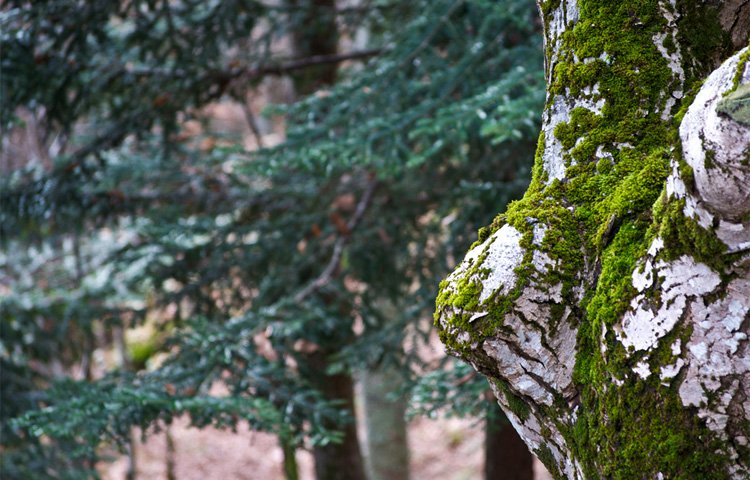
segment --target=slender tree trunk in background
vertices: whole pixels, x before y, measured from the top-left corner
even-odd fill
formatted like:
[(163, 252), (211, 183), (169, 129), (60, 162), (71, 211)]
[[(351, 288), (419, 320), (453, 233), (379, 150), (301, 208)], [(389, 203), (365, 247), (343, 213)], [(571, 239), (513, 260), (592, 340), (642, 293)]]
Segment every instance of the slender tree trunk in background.
[[(327, 364), (325, 352), (317, 352), (309, 356), (310, 361), (307, 370), (308, 380), (330, 400), (342, 400), (342, 407), (352, 413), (352, 422), (342, 427), (344, 436), (342, 443), (314, 447), (313, 452), (317, 480), (366, 480), (365, 472), (354, 419), (354, 382), (350, 374), (326, 375)], [(335, 0), (289, 0), (289, 4), (298, 8), (298, 20), (305, 28), (296, 29), (292, 36), (294, 55), (301, 58), (313, 56), (336, 54), (338, 47), (338, 29), (335, 13), (336, 4)], [(292, 77), (296, 95), (304, 96), (335, 82), (338, 65), (330, 64), (318, 67), (306, 69), (301, 73)]]
[[(314, 447), (313, 452), (317, 480), (367, 480), (357, 434), (356, 423), (352, 417), (352, 421), (343, 426), (333, 425), (328, 426), (337, 429), (343, 432), (343, 439), (341, 443), (331, 443), (327, 445)], [(319, 372), (310, 379), (316, 389), (322, 392), (326, 399), (340, 401), (343, 409), (347, 410), (354, 415), (354, 384), (351, 376), (347, 374), (325, 375), (327, 365), (326, 356), (322, 351), (309, 355), (308, 366), (312, 372)]]
[(283, 453), (283, 467), (285, 480), (299, 480), (298, 464), (296, 458), (296, 449), (293, 444), (280, 437), (280, 443)]
[(166, 459), (166, 472), (167, 480), (177, 480), (176, 471), (176, 450), (171, 425), (167, 425), (165, 428), (166, 446), (165, 461)]
[[(81, 340), (82, 347), (81, 358), (81, 370), (83, 379), (89, 381), (93, 381), (93, 365), (92, 357), (95, 346), (95, 341), (93, 333), (94, 325), (88, 325), (88, 329), (84, 328), (82, 334), (83, 338)], [(75, 272), (76, 287), (80, 288), (85, 275), (84, 272), (83, 258), (80, 246), (80, 235), (77, 231), (73, 236), (73, 249)]]
[(392, 368), (385, 367), (381, 369), (377, 368), (365, 371), (361, 374), (364, 414), (366, 429), (366, 453), (369, 480), (409, 480), (409, 451), (407, 438), (406, 413), (407, 400), (403, 395), (393, 398), (393, 394), (403, 382), (400, 373)]
[(531, 185), (523, 198), (481, 232), (479, 242), (441, 286), (435, 319), (446, 347), (487, 376), (509, 421), (556, 478), (650, 478), (750, 479), (750, 166), (750, 71), (747, 46), (750, 23), (749, 1), (650, 0), (634, 2), (593, 0), (538, 1), (544, 24), (547, 98)]
[(488, 404), (485, 426), (485, 457), (484, 476), (485, 480), (534, 480), (533, 463), (533, 457), (527, 446), (507, 420), (501, 408), (494, 400)]
[[(292, 36), (295, 57), (302, 58), (324, 55), (332, 55), (337, 53), (339, 39), (335, 13), (336, 5), (335, 0), (290, 0), (290, 4), (300, 9), (297, 20), (305, 28), (296, 28)], [(312, 93), (321, 88), (335, 83), (337, 74), (338, 64), (329, 64), (306, 69), (292, 76), (296, 94), (302, 96)]]
[[(125, 336), (125, 325), (113, 327), (113, 340), (117, 363), (120, 368), (126, 371), (130, 371), (132, 367), (127, 348)], [(137, 439), (134, 429), (130, 427), (130, 432), (127, 451), (127, 467), (126, 476), (127, 480), (135, 480), (137, 477), (137, 458), (136, 449)]]

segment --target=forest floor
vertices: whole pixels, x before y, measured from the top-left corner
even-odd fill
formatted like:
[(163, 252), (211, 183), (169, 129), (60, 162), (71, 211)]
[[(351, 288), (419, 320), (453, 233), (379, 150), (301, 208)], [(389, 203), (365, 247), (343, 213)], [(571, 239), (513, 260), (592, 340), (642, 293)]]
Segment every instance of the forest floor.
[[(250, 431), (245, 425), (238, 428), (237, 433), (209, 428), (202, 430), (190, 428), (186, 419), (178, 419), (171, 427), (174, 449), (174, 470), (176, 480), (283, 480), (281, 465), (282, 453), (273, 435)], [(438, 419), (416, 418), (409, 424), (409, 440), (411, 456), (411, 480), (482, 480), (483, 456), (483, 426), (481, 421), (474, 419), (442, 418)], [(137, 442), (136, 457), (138, 479), (167, 480), (167, 445), (166, 436), (164, 432), (150, 435), (145, 443)], [(121, 480), (125, 478), (128, 463), (124, 456), (111, 463), (100, 465), (100, 471), (104, 480)], [(301, 450), (297, 454), (301, 480), (314, 480), (312, 455), (307, 451)], [(551, 480), (541, 464), (537, 464), (537, 480)]]

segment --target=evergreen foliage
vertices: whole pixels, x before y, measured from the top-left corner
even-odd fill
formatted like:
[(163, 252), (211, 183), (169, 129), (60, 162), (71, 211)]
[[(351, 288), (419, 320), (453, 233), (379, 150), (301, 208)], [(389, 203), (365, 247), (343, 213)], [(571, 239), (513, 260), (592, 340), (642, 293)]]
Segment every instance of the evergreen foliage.
[[(198, 1), (7, 1), (0, 12), (2, 122), (5, 133), (35, 118), (43, 125), (45, 156), (25, 162), (8, 158), (0, 189), (1, 288), (2, 470), (3, 478), (71, 478), (92, 476), (102, 440), (125, 446), (131, 426), (154, 426), (187, 412), (196, 426), (231, 426), (244, 419), (254, 428), (277, 433), (285, 442), (323, 444), (341, 439), (335, 428), (352, 417), (315, 387), (327, 376), (385, 362), (399, 365), (408, 379), (419, 382), (417, 351), (403, 350), (405, 336), (427, 337), (437, 283), (474, 238), (474, 230), (527, 186), (543, 95), (541, 41), (532, 0), (490, 0), (390, 2), (377, 0), (315, 11), (335, 18), (342, 38), (368, 31), (368, 45), (328, 57), (296, 57), (283, 47), (286, 36), (304, 31), (314, 2)], [(278, 146), (251, 152), (228, 140), (209, 146), (183, 133), (185, 121), (203, 120), (201, 107), (224, 98), (242, 99), (266, 77), (300, 74), (312, 67), (343, 62), (335, 84), (274, 112), (288, 121), (287, 140)], [(130, 359), (102, 376), (92, 366), (96, 356), (117, 344), (121, 330), (143, 325), (156, 326), (149, 340), (127, 344)], [(432, 373), (414, 397), (430, 409), (452, 398), (449, 391), (429, 394), (430, 385), (447, 385), (441, 373)], [(401, 313), (395, 318), (381, 309), (385, 301)], [(227, 386), (226, 395), (211, 394), (218, 382)], [(323, 370), (311, 359), (323, 358)]]

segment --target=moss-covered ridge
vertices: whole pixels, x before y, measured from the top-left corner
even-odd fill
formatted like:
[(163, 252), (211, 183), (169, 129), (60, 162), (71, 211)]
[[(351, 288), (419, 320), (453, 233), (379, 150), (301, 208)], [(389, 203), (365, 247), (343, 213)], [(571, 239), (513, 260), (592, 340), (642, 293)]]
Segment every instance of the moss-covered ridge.
[[(660, 2), (650, 1), (617, 2), (580, 0), (578, 21), (563, 32), (548, 91), (548, 109), (559, 95), (573, 106), (569, 119), (553, 130), (564, 149), (565, 178), (549, 181), (541, 159), (546, 142), (541, 135), (531, 185), (523, 200), (513, 203), (480, 237), (480, 241), (507, 223), (522, 233), (526, 255), (516, 270), (518, 283), (510, 293), (491, 297), (480, 305), (481, 284), (474, 280), (451, 291), (444, 287), (437, 303), (437, 318), (455, 306), (464, 311), (485, 311), (489, 314), (469, 324), (467, 315), (446, 320), (471, 336), (471, 342), (456, 342), (456, 338), (441, 331), (443, 342), (459, 354), (470, 359), (482, 341), (503, 327), (503, 320), (524, 288), (533, 283), (563, 284), (563, 303), (578, 313), (577, 357), (574, 378), (581, 395), (578, 419), (572, 427), (563, 423), (565, 404), (552, 419), (567, 441), (573, 455), (589, 477), (652, 478), (660, 472), (670, 478), (718, 478), (723, 470), (723, 459), (710, 433), (681, 402), (674, 386), (663, 386), (655, 375), (646, 380), (631, 374), (637, 358), (627, 353), (611, 332), (635, 295), (631, 275), (656, 235), (666, 240), (660, 256), (667, 260), (687, 253), (721, 271), (723, 245), (714, 235), (683, 215), (681, 201), (663, 195), (665, 181), (675, 161), (690, 181), (689, 171), (679, 157), (681, 149), (677, 132), (680, 110), (687, 107), (691, 93), (729, 43), (713, 10), (697, 1)], [(542, 273), (532, 263), (533, 250), (545, 251), (553, 261)], [(667, 363), (674, 359), (665, 340), (649, 358)], [(533, 225), (540, 222), (548, 227), (540, 246), (533, 243)], [(682, 72), (675, 71), (662, 51), (681, 59)], [(560, 2), (541, 2), (542, 11), (550, 13)], [(579, 98), (584, 106), (604, 100), (600, 110), (575, 105)], [(671, 335), (690, 335), (679, 324)], [(678, 31), (673, 37), (669, 22), (676, 18)], [(480, 260), (473, 265), (474, 274), (483, 270)], [(653, 41), (661, 37), (661, 49)], [(602, 341), (608, 354), (602, 356)]]

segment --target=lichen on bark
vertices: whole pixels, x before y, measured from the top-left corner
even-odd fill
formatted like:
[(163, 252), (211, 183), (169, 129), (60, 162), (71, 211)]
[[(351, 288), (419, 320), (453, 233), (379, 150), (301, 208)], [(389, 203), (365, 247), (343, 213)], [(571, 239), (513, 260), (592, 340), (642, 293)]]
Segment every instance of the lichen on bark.
[(568, 478), (745, 478), (750, 474), (750, 348), (747, 335), (750, 322), (750, 168), (750, 128), (716, 109), (727, 91), (742, 91), (750, 80), (742, 52), (716, 68), (739, 34), (723, 27), (728, 7), (688, 0), (619, 2), (561, 0), (539, 2), (545, 28), (548, 93), (531, 186), (522, 200), (514, 203), (484, 231), (462, 264), (442, 284), (434, 318), (446, 347), (492, 379), (499, 403), (531, 449), (542, 454), (550, 470)]

